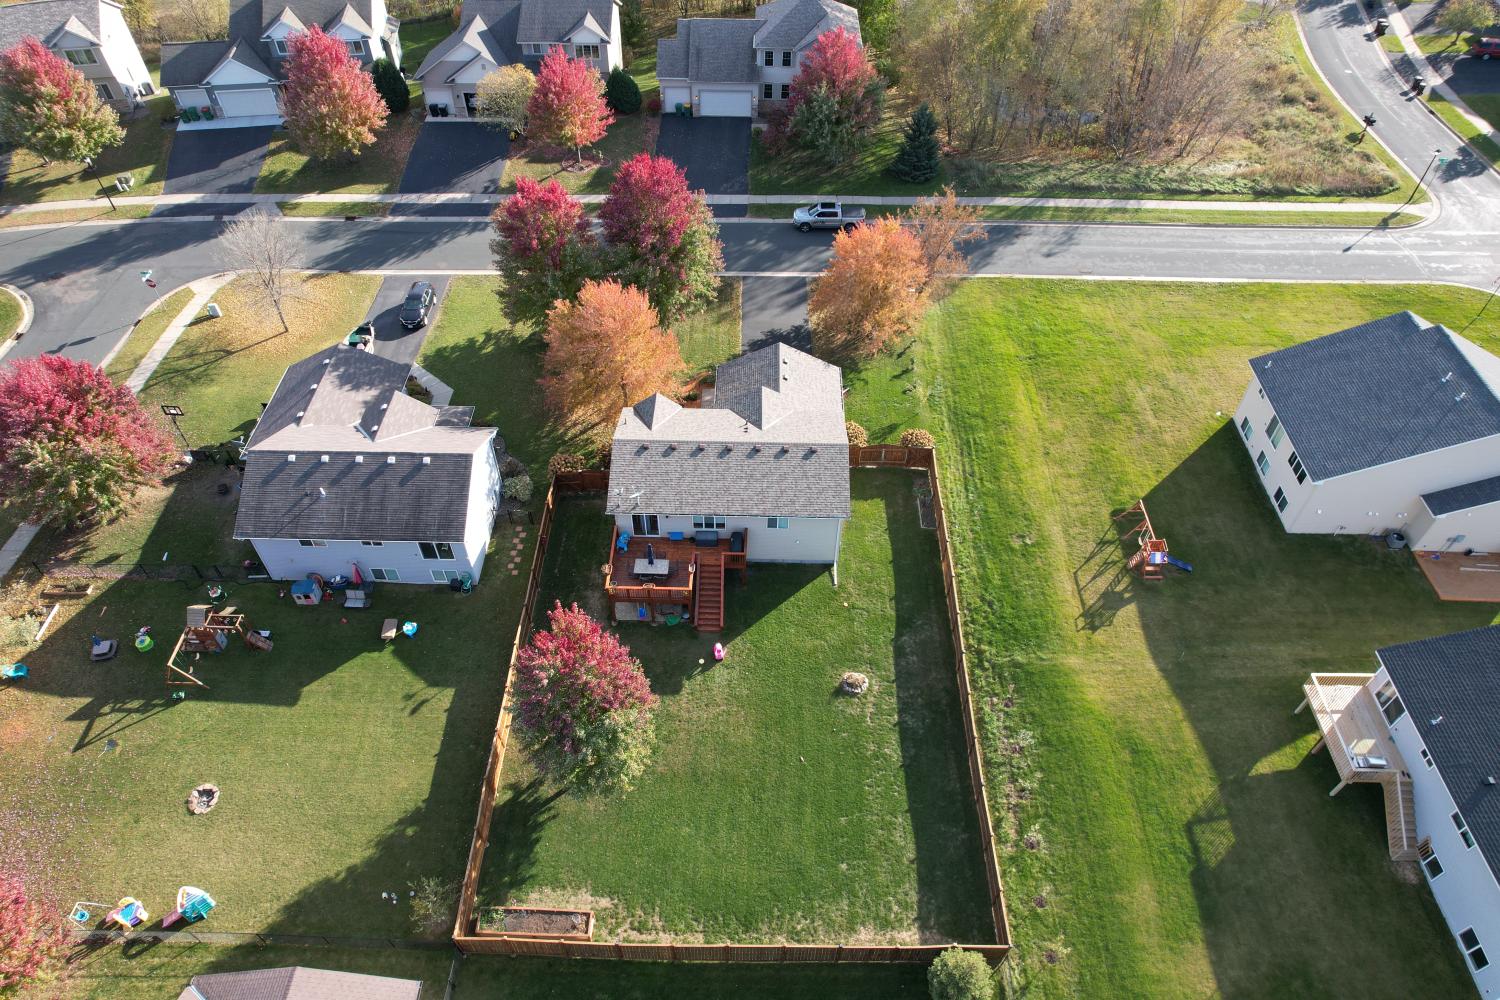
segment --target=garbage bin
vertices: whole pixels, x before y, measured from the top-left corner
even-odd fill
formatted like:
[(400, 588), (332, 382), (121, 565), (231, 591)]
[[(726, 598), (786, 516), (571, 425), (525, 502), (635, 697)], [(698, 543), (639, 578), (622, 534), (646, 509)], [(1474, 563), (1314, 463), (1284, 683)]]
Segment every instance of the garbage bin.
[(1375, 21), (1374, 28), (1374, 34), (1377, 38), (1385, 36), (1389, 29), (1389, 20), (1381, 18)]

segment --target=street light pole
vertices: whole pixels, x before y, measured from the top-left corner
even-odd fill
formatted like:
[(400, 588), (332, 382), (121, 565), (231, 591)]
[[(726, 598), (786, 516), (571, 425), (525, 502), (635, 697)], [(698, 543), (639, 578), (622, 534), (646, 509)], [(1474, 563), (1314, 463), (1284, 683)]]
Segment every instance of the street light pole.
[(1420, 189), (1423, 182), (1433, 166), (1437, 163), (1441, 152), (1441, 148), (1435, 148), (1429, 162), (1420, 176), (1413, 190), (1401, 207), (1403, 209), (1409, 205), (1414, 198), (1416, 194)]
[(93, 158), (87, 156), (84, 161), (90, 172), (100, 187), (110, 205), (112, 211), (116, 211), (116, 206), (109, 191), (103, 183), (96, 170)]

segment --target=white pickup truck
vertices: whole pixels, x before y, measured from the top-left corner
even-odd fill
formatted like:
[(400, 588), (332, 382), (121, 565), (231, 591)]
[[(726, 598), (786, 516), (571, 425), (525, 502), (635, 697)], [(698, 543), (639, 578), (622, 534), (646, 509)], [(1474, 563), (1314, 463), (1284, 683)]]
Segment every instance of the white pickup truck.
[(865, 220), (866, 213), (863, 208), (847, 208), (840, 202), (821, 202), (813, 205), (797, 208), (793, 214), (793, 221), (800, 232), (810, 232), (813, 228), (843, 229), (847, 231)]

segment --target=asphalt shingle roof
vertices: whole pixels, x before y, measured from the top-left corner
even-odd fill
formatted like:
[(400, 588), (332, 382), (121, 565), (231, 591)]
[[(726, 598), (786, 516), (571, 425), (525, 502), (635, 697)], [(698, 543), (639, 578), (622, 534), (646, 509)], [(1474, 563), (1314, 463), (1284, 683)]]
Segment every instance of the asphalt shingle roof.
[(492, 439), (494, 430), (468, 427), (459, 420), (463, 408), (435, 408), (404, 395), (409, 366), (354, 349), (335, 346), (289, 367), (247, 443), (241, 498), (234, 531), (235, 538), (365, 539), (386, 541), (455, 540), (464, 537), (474, 455)]
[(1500, 433), (1500, 401), (1480, 367), (1487, 368), (1490, 380), (1500, 375), (1500, 360), (1441, 326), (1431, 325), (1410, 312), (1403, 312), (1252, 359), (1250, 365), (1311, 477), (1319, 481)]
[(1442, 515), (1500, 501), (1500, 476), (1495, 476), (1425, 494), (1421, 497), (1431, 513), (1435, 515)]
[(0, 50), (8, 49), (25, 37), (32, 36), (45, 41), (73, 17), (96, 39), (100, 31), (100, 0), (32, 0), (28, 2), (0, 6)]
[(463, 9), (465, 19), (461, 26), (431, 50), (414, 75), (421, 79), (441, 67), (443, 72), (435, 79), (446, 83), (473, 58), (449, 58), (450, 53), (465, 43), (487, 52), (498, 65), (507, 65), (520, 60), (520, 47), (516, 40), (516, 30), (520, 15), (521, 3), (517, 0), (468, 0)]
[(614, 0), (522, 0), (516, 38), (523, 42), (560, 42), (590, 13), (607, 37), (611, 28)]
[(166, 43), (161, 46), (161, 59), (160, 80), (163, 87), (182, 87), (199, 85), (209, 73), (219, 64), (230, 47), (230, 42), (223, 40), (212, 40), (181, 43)]
[(200, 975), (191, 978), (191, 988), (183, 992), (179, 999), (201, 997), (205, 1000), (351, 1000), (417, 1000), (421, 992), (420, 981), (299, 967), (280, 968)]
[(774, 344), (723, 364), (718, 370), (712, 403), (696, 409), (684, 408), (659, 394), (621, 411), (613, 441), (607, 512), (676, 514), (708, 512), (729, 516), (795, 516), (848, 518), (850, 511), (848, 444), (845, 430), (840, 369), (793, 348)]
[(1500, 626), (1490, 626), (1378, 649), (1377, 656), (1391, 678), (1412, 721), (1492, 872), (1500, 878), (1500, 785), (1486, 785), (1486, 779), (1500, 775)]
[(754, 46), (764, 49), (799, 49), (812, 43), (818, 35), (842, 26), (858, 39), (860, 35), (858, 12), (851, 6), (832, 0), (774, 0), (757, 8), (756, 15), (759, 26), (754, 39)]

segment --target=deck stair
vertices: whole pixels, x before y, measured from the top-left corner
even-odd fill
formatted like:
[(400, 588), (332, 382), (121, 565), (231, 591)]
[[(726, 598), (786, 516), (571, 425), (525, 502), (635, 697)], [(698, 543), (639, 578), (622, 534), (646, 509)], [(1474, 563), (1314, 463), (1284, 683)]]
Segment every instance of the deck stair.
[(1416, 820), (1411, 780), (1398, 772), (1393, 776), (1395, 780), (1384, 782), (1384, 796), (1389, 853), (1392, 860), (1403, 861), (1416, 860), (1418, 856), (1418, 839), (1416, 835)]
[(724, 560), (718, 549), (704, 550), (699, 559), (697, 579), (698, 591), (696, 601), (694, 624), (699, 632), (717, 632), (723, 629), (725, 570)]

